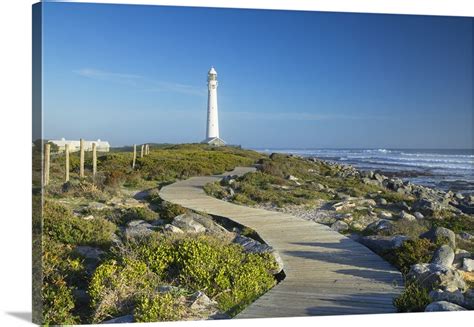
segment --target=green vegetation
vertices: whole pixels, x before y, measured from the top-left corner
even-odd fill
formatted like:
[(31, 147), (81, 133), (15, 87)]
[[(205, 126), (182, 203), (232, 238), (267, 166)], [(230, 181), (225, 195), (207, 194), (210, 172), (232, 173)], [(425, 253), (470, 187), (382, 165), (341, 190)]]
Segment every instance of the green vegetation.
[(104, 219), (98, 218), (91, 221), (80, 218), (73, 215), (71, 210), (59, 204), (48, 201), (46, 201), (43, 208), (43, 235), (47, 236), (56, 241), (68, 244), (83, 245), (87, 245), (103, 247), (109, 246), (116, 228), (116, 225)]
[(165, 293), (163, 294), (157, 294), (153, 296), (145, 295), (141, 296), (137, 301), (136, 308), (134, 313), (135, 321), (138, 322), (170, 321), (178, 320), (185, 315), (184, 305), (180, 301), (176, 300), (171, 293)]
[(246, 305), (265, 292), (276, 283), (270, 271), (276, 267), (273, 258), (267, 254), (245, 254), (241, 246), (229, 243), (218, 238), (201, 235), (194, 237), (167, 237), (154, 235), (148, 238), (127, 243), (131, 253), (135, 254), (138, 259), (147, 263), (150, 269), (162, 280), (172, 284), (176, 279), (181, 287), (194, 290), (202, 290), (210, 297), (215, 299), (219, 304), (220, 309), (231, 314), (237, 313)]
[(433, 226), (440, 227), (444, 227), (450, 229), (456, 233), (462, 232), (462, 231), (470, 233), (474, 233), (474, 216), (470, 215), (462, 214), (455, 214), (451, 212), (447, 211), (441, 211), (436, 213), (437, 218), (431, 219)]
[(434, 252), (439, 245), (433, 243), (426, 239), (417, 239), (413, 240), (408, 240), (403, 242), (402, 246), (391, 251), (385, 254), (384, 257), (395, 266), (404, 274), (408, 273), (411, 266), (418, 263), (428, 263), (431, 259)]
[(366, 197), (370, 194), (377, 194), (390, 202), (404, 201), (410, 203), (414, 200), (407, 195), (386, 190), (385, 188), (364, 184), (360, 178), (352, 177), (343, 178), (338, 175), (338, 169), (323, 162), (313, 162), (305, 159), (278, 154), (274, 154), (269, 158), (260, 159), (259, 171), (255, 173), (249, 173), (236, 179), (231, 186), (235, 194), (232, 197), (225, 182), (218, 182), (206, 185), (205, 190), (208, 194), (220, 198), (229, 198), (234, 202), (247, 205), (266, 204), (282, 207), (289, 205), (311, 205), (320, 200), (337, 200), (337, 193), (341, 192), (354, 197)]
[(397, 308), (398, 312), (423, 312), (428, 304), (432, 301), (429, 295), (428, 290), (421, 286), (415, 282), (408, 282), (405, 286), (403, 293), (398, 297), (394, 299), (393, 304)]
[(82, 280), (81, 276), (84, 268), (82, 262), (79, 258), (73, 258), (71, 255), (71, 246), (65, 246), (51, 239), (45, 237), (42, 242), (43, 246), (42, 260), (43, 270), (43, 283), (42, 287), (43, 307), (43, 320), (45, 325), (61, 323), (66, 324), (74, 324), (79, 322), (79, 317), (74, 313), (75, 305), (72, 293), (74, 288), (72, 284), (81, 284)]
[(193, 236), (176, 236), (155, 234), (145, 238), (128, 241), (115, 258), (101, 264), (96, 270), (89, 285), (89, 293), (92, 299), (91, 303), (94, 312), (92, 322), (99, 322), (109, 316), (115, 316), (133, 313), (134, 307), (137, 321), (175, 320), (181, 318), (186, 312), (178, 296), (156, 292), (159, 285), (174, 285), (191, 292), (201, 290), (218, 302), (219, 308), (233, 315), (269, 289), (276, 283), (270, 272), (275, 263), (270, 255), (250, 254), (244, 253), (242, 247), (217, 238), (203, 235)]

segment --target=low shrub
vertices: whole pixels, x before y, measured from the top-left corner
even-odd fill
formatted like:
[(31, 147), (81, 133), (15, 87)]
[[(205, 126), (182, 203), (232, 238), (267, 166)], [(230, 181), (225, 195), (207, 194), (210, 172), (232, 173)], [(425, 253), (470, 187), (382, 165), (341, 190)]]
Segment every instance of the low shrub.
[(474, 231), (474, 216), (472, 215), (461, 214), (457, 215), (450, 212), (438, 212), (434, 215), (438, 218), (431, 219), (433, 226), (438, 227), (444, 227), (450, 229), (456, 233), (464, 232), (473, 233)]
[(82, 260), (69, 256), (72, 250), (71, 246), (64, 245), (48, 238), (44, 237), (42, 243), (42, 265), (43, 269), (42, 294), (43, 324), (48, 325), (73, 324), (79, 323), (79, 317), (74, 314), (75, 305), (72, 292), (74, 288), (72, 285), (82, 284), (84, 279), (84, 268)]
[(427, 263), (431, 261), (432, 256), (438, 245), (433, 243), (427, 239), (415, 239), (405, 241), (400, 247), (388, 252), (383, 255), (386, 259), (398, 268), (402, 273), (406, 274), (409, 270), (412, 265), (420, 263)]
[(91, 298), (91, 306), (93, 310), (92, 323), (98, 323), (109, 317), (124, 315), (132, 313), (138, 297), (152, 293), (159, 284), (159, 279), (157, 275), (150, 271), (145, 262), (134, 260), (127, 257), (120, 261), (114, 260), (110, 260), (103, 263), (96, 269), (90, 282), (88, 291)]
[(144, 322), (167, 321), (173, 321), (181, 319), (186, 311), (184, 304), (173, 296), (170, 292), (166, 293), (159, 293), (152, 295), (144, 295), (140, 296), (135, 307), (134, 316), (136, 322)]
[(79, 217), (74, 216), (71, 210), (57, 203), (50, 201), (46, 201), (43, 208), (43, 234), (55, 240), (63, 243), (81, 245), (88, 245), (105, 247), (109, 245), (116, 228), (114, 224), (102, 218), (96, 218), (92, 220), (85, 220)]
[(217, 301), (221, 310), (226, 311), (231, 315), (235, 314), (273, 286), (276, 282), (270, 271), (275, 268), (275, 260), (268, 254), (251, 254), (245, 253), (240, 245), (232, 244), (218, 238), (204, 235), (191, 237), (165, 236), (153, 235), (143, 239), (130, 241), (127, 245), (130, 252), (136, 255), (137, 259), (147, 263), (150, 269), (168, 282), (178, 282), (181, 287), (193, 290), (200, 290)]
[(428, 290), (417, 283), (412, 281), (406, 284), (403, 293), (398, 297), (394, 299), (393, 303), (396, 308), (398, 312), (423, 312), (427, 306), (431, 301)]

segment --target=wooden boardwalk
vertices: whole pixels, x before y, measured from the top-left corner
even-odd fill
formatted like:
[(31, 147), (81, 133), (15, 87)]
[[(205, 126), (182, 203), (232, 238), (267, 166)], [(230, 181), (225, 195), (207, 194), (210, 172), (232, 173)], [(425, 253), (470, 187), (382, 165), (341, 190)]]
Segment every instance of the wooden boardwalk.
[(220, 180), (224, 175), (240, 175), (253, 170), (253, 168), (237, 168), (233, 171), (219, 176), (196, 177), (174, 183), (163, 188), (160, 194), (163, 199), (190, 209), (230, 219), (240, 224), (254, 229), (264, 241), (278, 251), (284, 263), (285, 279), (242, 311), (236, 318), (250, 318), (289, 317), (323, 315), (392, 313), (396, 311), (392, 304), (392, 299), (401, 292), (403, 283), (401, 274), (380, 257), (364, 246), (338, 233), (323, 225), (287, 214), (237, 205), (213, 198), (204, 193), (203, 186), (208, 183)]

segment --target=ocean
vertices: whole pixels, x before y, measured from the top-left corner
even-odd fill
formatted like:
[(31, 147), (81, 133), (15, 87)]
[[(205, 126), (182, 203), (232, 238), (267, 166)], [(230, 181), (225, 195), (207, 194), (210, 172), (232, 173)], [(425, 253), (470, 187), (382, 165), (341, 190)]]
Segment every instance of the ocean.
[(440, 189), (446, 191), (450, 190), (463, 193), (474, 194), (474, 149), (455, 149), (451, 150), (443, 149), (329, 149), (255, 149), (260, 152), (269, 153), (276, 152), (293, 154), (308, 157), (315, 157), (320, 159), (352, 165), (361, 170), (377, 170), (389, 175), (396, 175), (403, 179), (419, 184)]

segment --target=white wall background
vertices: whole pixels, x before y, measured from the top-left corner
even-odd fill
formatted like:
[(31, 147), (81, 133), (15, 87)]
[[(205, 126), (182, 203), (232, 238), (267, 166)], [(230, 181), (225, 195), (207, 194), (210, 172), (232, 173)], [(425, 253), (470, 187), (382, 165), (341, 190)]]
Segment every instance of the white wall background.
[[(31, 195), (30, 159), (31, 135), (31, 5), (36, 1), (26, 0), (1, 0), (0, 5), (0, 136), (2, 150), (0, 156), (0, 320), (0, 326), (29, 326), (31, 317)], [(92, 1), (81, 1), (84, 2), (127, 3), (181, 5), (310, 10), (331, 11), (394, 13), (415, 14), (474, 16), (474, 1), (470, 0), (296, 0), (190, 0)], [(396, 326), (425, 325), (436, 326), (472, 323), (474, 316), (474, 312), (457, 313), (376, 315), (254, 320), (248, 321), (226, 321), (225, 326), (286, 326), (290, 325), (307, 326)], [(141, 324), (139, 326), (222, 326), (222, 321), (209, 322)]]

